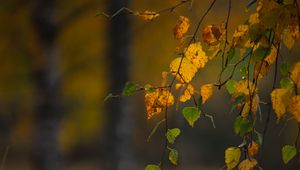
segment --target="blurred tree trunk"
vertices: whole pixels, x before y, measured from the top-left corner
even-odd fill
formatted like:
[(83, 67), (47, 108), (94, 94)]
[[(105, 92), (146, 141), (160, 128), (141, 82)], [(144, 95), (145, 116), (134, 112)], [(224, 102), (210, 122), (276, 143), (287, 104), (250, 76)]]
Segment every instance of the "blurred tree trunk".
[[(107, 123), (108, 125), (106, 130), (107, 134), (106, 142), (107, 142), (106, 152), (107, 162), (106, 169), (115, 170), (131, 170), (135, 169), (133, 146), (133, 131), (134, 119), (133, 112), (130, 110), (133, 106), (129, 98), (120, 98), (122, 99), (110, 100), (107, 103), (107, 113), (108, 119)], [(131, 44), (130, 23), (129, 16), (125, 12), (118, 15), (110, 20), (108, 28), (109, 38), (109, 47), (107, 56), (107, 60), (109, 64), (107, 72), (110, 80), (109, 82), (110, 92), (115, 93), (121, 93), (121, 91), (126, 82), (129, 78), (129, 67), (131, 48), (130, 50)], [(109, 9), (109, 13), (112, 14), (123, 7), (128, 7), (129, 3), (129, 0), (112, 0), (107, 2), (110, 4)]]
[(37, 170), (60, 170), (58, 147), (58, 127), (61, 113), (61, 108), (60, 85), (58, 76), (57, 49), (55, 41), (57, 36), (57, 26), (54, 20), (54, 0), (33, 0), (33, 22), (37, 37), (37, 41), (39, 49), (39, 55), (35, 64), (34, 73), (34, 80), (36, 88), (35, 126), (33, 136), (34, 134), (33, 143), (33, 167)]

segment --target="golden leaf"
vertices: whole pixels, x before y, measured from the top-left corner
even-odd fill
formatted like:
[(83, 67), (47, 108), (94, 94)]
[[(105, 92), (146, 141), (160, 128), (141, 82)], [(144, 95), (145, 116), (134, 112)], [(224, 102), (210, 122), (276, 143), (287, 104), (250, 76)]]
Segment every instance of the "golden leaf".
[(264, 60), (265, 61), (269, 64), (267, 65), (271, 65), (276, 61), (277, 53), (277, 48), (274, 46), (272, 46), (270, 53)]
[(164, 71), (163, 70), (161, 77), (162, 75), (162, 84), (161, 82), (162, 86), (165, 86), (167, 84), (168, 72)]
[(297, 26), (293, 25), (289, 25), (284, 35), (283, 41), (285, 45), (286, 45), (288, 49), (292, 49), (293, 48), (296, 41), (300, 38), (299, 28), (298, 24)]
[(300, 123), (300, 95), (296, 95), (298, 96), (293, 96), (288, 107), (288, 111), (293, 115), (296, 120)]
[(203, 41), (209, 45), (216, 44), (214, 43), (221, 41), (219, 40), (224, 39), (225, 33), (225, 25), (223, 24), (219, 25), (221, 26), (217, 26), (213, 24), (212, 25), (208, 25), (204, 27), (202, 33)]
[(238, 48), (248, 47), (250, 43), (250, 41), (248, 32), (249, 30), (249, 26), (247, 25), (239, 25), (237, 29), (237, 31), (236, 29), (233, 35), (233, 47), (240, 47)]
[(248, 21), (250, 25), (256, 24), (260, 22), (259, 19), (259, 13), (256, 12), (254, 13), (249, 16), (249, 20)]
[[(195, 74), (197, 71), (197, 67), (193, 64), (187, 58), (183, 58), (179, 57), (173, 60), (170, 65), (170, 70), (171, 74), (175, 76), (176, 75), (176, 79), (182, 82), (182, 83), (186, 83), (190, 82), (193, 78)], [(178, 70), (179, 69), (179, 74), (176, 74)], [(180, 63), (181, 59), (182, 61), (181, 66)], [(180, 70), (179, 67), (179, 65), (180, 66)]]
[(204, 67), (208, 61), (208, 58), (205, 53), (202, 49), (200, 42), (195, 43), (191, 44), (184, 50), (184, 54), (187, 59), (199, 69)]
[(191, 98), (191, 97), (194, 93), (194, 87), (190, 84), (188, 84), (185, 90), (181, 96), (180, 97), (180, 102), (185, 102)]
[(252, 158), (250, 159), (252, 160), (246, 159), (244, 160), (239, 164), (238, 169), (241, 170), (250, 170), (254, 169), (254, 168), (257, 164), (257, 160), (256, 160)]
[(168, 91), (170, 90), (162, 89), (158, 89), (154, 91), (146, 93), (145, 98), (146, 109), (148, 118), (149, 119), (153, 116), (158, 114), (162, 112), (163, 109), (170, 106), (174, 104), (174, 99), (173, 95)]
[(144, 19), (142, 20), (152, 20), (158, 17), (159, 17), (160, 14), (152, 11), (147, 11), (146, 9), (146, 11), (136, 14)]
[(190, 21), (187, 17), (183, 16), (180, 16), (179, 20), (178, 20), (176, 25), (173, 30), (174, 36), (175, 38), (179, 40), (183, 38), (184, 34), (188, 31), (190, 25)]
[(178, 90), (184, 85), (180, 83), (176, 83), (175, 88), (177, 90)]
[(261, 62), (257, 62), (255, 63), (254, 72), (254, 77), (258, 79), (259, 80), (263, 78), (267, 73), (270, 67), (269, 68), (269, 64), (265, 61), (259, 61)]
[[(241, 94), (249, 95), (250, 94), (249, 91), (252, 93), (253, 93), (254, 87), (253, 83), (250, 81), (245, 80), (241, 80), (237, 82), (234, 86), (236, 90), (236, 93)], [(256, 90), (257, 92), (257, 87)]]
[(249, 156), (253, 157), (254, 156), (256, 155), (259, 149), (259, 146), (256, 142), (252, 141), (252, 144), (248, 146), (248, 152)]
[(296, 63), (295, 63), (292, 69), (291, 70), (290, 77), (291, 79), (299, 89), (300, 87), (300, 61)]
[(227, 170), (230, 170), (237, 166), (239, 162), (241, 154), (241, 150), (239, 148), (233, 147), (229, 147), (231, 148), (227, 148), (225, 152), (225, 161), (227, 168)]
[(274, 110), (278, 120), (286, 113), (286, 110), (292, 95), (292, 89), (282, 88), (280, 89), (274, 89), (271, 94), (271, 98), (273, 110)]
[(206, 85), (202, 85), (200, 89), (200, 94), (202, 98), (202, 104), (203, 104), (212, 96), (213, 92), (213, 84), (204, 84)]
[[(259, 104), (259, 96), (256, 94), (255, 94), (252, 100), (251, 105), (252, 103), (251, 111), (254, 117), (256, 116), (256, 114)], [(241, 115), (241, 116), (246, 118), (246, 116), (247, 118), (250, 111), (250, 99), (249, 95), (246, 99), (246, 101), (243, 108)]]

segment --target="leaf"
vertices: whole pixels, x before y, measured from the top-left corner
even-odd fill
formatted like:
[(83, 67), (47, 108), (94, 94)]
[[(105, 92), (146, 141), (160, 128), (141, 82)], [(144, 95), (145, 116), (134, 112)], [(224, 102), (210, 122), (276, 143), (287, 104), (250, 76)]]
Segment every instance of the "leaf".
[(248, 152), (249, 156), (251, 156), (252, 157), (256, 155), (259, 149), (259, 145), (255, 142), (253, 140), (251, 145), (249, 144), (248, 148)]
[(281, 88), (293, 88), (294, 86), (293, 82), (290, 78), (286, 77), (287, 78), (283, 78), (280, 80), (280, 84)]
[(236, 92), (235, 85), (237, 82), (234, 80), (231, 80), (227, 81), (225, 85), (227, 89), (227, 91), (230, 93), (228, 94), (232, 94)]
[(242, 48), (249, 46), (246, 44), (250, 43), (249, 35), (248, 31), (249, 33), (249, 26), (247, 25), (239, 25), (237, 29), (235, 31), (233, 35), (233, 47)]
[(274, 110), (278, 120), (286, 113), (287, 107), (291, 98), (292, 94), (292, 90), (290, 89), (282, 88), (280, 89), (274, 89), (271, 94), (271, 99), (273, 110)]
[(208, 57), (204, 51), (203, 50), (200, 42), (196, 42), (198, 43), (193, 43), (188, 46), (184, 51), (184, 56), (194, 65), (199, 69), (204, 67), (208, 61)]
[(288, 107), (288, 110), (298, 122), (299, 124), (300, 122), (300, 95), (297, 95), (292, 97)]
[(258, 42), (264, 32), (263, 27), (262, 29), (261, 24), (257, 23), (258, 24), (253, 24), (249, 26), (249, 34), (250, 40), (254, 42)]
[(155, 91), (151, 92), (147, 92), (145, 95), (145, 102), (148, 119), (149, 119), (153, 116), (158, 114), (162, 112), (162, 110), (174, 104), (174, 97), (170, 91), (166, 89), (156, 89)]
[(157, 123), (156, 124), (153, 129), (152, 129), (150, 134), (149, 135), (147, 139), (147, 142), (149, 142), (151, 138), (157, 130), (160, 124), (166, 120), (167, 119), (163, 119)]
[(187, 17), (183, 16), (180, 16), (178, 21), (177, 22), (177, 23), (173, 30), (174, 36), (177, 40), (181, 40), (186, 32), (187, 32), (190, 26), (190, 21)]
[(254, 131), (257, 136), (257, 140), (256, 140), (259, 145), (262, 145), (263, 141), (263, 137), (262, 134), (256, 131)]
[(297, 149), (293, 146), (289, 145), (285, 145), (282, 149), (282, 158), (284, 163), (287, 164), (290, 160), (294, 158), (297, 153)]
[(239, 148), (233, 147), (229, 147), (231, 148), (227, 148), (225, 152), (225, 161), (227, 168), (227, 170), (230, 170), (237, 166), (239, 162), (241, 154), (241, 150)]
[(255, 61), (261, 61), (266, 58), (269, 54), (270, 53), (270, 49), (268, 48), (260, 47), (258, 48), (254, 51), (252, 59)]
[(191, 97), (194, 93), (194, 87), (190, 84), (188, 84), (186, 89), (185, 89), (183, 93), (180, 97), (180, 99), (179, 97), (180, 102), (185, 102), (189, 100), (190, 100)]
[(291, 70), (291, 65), (288, 63), (284, 63), (282, 64), (281, 64), (280, 68), (280, 72), (282, 76), (287, 76), (288, 75), (290, 70)]
[(299, 89), (300, 87), (300, 61), (296, 63), (291, 70), (291, 72), (290, 77), (291, 79)]
[(213, 84), (205, 84), (201, 86), (200, 89), (200, 94), (202, 98), (202, 104), (203, 104), (212, 96), (213, 92)]
[(158, 165), (150, 164), (146, 166), (145, 169), (146, 170), (161, 170), (159, 166)]
[(175, 140), (177, 137), (178, 136), (180, 135), (181, 131), (179, 128), (174, 128), (172, 129), (168, 129), (167, 133), (166, 134), (167, 139), (169, 143), (173, 144)]
[[(175, 76), (176, 75), (176, 79), (182, 82), (182, 83), (186, 83), (190, 82), (193, 78), (197, 71), (197, 67), (193, 64), (187, 58), (183, 58), (179, 57), (173, 60), (170, 65), (170, 70), (171, 74)], [(177, 73), (178, 69), (179, 69), (179, 74), (175, 74)], [(181, 62), (181, 66), (180, 63), (180, 61)], [(179, 67), (179, 65), (180, 66), (180, 70)], [(182, 63), (181, 61), (182, 60)]]
[(219, 44), (221, 39), (224, 39), (225, 33), (225, 26), (226, 25), (222, 24), (219, 26), (217, 26), (213, 24), (209, 25), (208, 25), (203, 28), (202, 35), (203, 41), (209, 45), (214, 45), (212, 46)]
[(230, 50), (228, 52), (227, 58), (227, 62), (230, 62), (233, 58), (235, 55), (235, 48), (230, 48)]
[(239, 95), (239, 96), (235, 98), (234, 102), (232, 104), (231, 110), (232, 110), (242, 103), (243, 103), (243, 102), (245, 99), (245, 95)]
[(298, 26), (296, 22), (295, 24), (289, 25), (286, 32), (285, 33), (283, 39), (283, 41), (287, 48), (291, 50), (294, 46), (296, 41), (300, 38), (299, 26)]
[(159, 17), (160, 14), (152, 11), (149, 11), (145, 10), (147, 11), (137, 13), (137, 15), (143, 18), (143, 20), (150, 21), (158, 17)]
[(132, 82), (126, 82), (125, 87), (123, 89), (122, 95), (125, 96), (130, 96), (136, 93), (136, 92), (138, 88), (136, 84)]
[(247, 10), (249, 8), (257, 2), (257, 0), (251, 0), (246, 6)]
[(170, 149), (169, 147), (170, 152), (169, 153), (169, 159), (172, 164), (177, 165), (178, 159), (178, 151), (174, 149)]
[(250, 159), (246, 159), (241, 162), (238, 167), (239, 170), (253, 170), (254, 168), (257, 164), (257, 160), (253, 159), (252, 157), (250, 161)]
[(195, 122), (200, 118), (201, 110), (199, 108), (195, 107), (184, 107), (182, 113), (184, 117), (188, 122), (191, 127), (193, 127)]
[(234, 129), (235, 133), (240, 135), (242, 137), (246, 134), (252, 131), (253, 129), (251, 122), (246, 118), (241, 117), (243, 116), (238, 116), (235, 121), (234, 124)]

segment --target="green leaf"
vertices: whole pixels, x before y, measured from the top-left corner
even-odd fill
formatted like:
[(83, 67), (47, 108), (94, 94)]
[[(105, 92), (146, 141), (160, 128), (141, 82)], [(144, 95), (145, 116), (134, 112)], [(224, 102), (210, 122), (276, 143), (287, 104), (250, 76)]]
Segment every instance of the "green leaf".
[(260, 61), (261, 61), (270, 53), (270, 49), (268, 48), (259, 47), (259, 48), (255, 50), (253, 55), (253, 59), (255, 62)]
[(229, 52), (228, 50), (227, 61), (227, 65), (229, 61), (230, 62), (233, 58), (235, 55), (235, 48), (230, 48)]
[(137, 89), (137, 85), (135, 83), (131, 82), (126, 82), (125, 87), (123, 89), (122, 95), (125, 96), (130, 96), (136, 93)]
[(260, 133), (256, 131), (255, 132), (257, 136), (257, 143), (261, 146), (263, 142), (263, 135)]
[(241, 152), (240, 148), (234, 147), (230, 147), (225, 150), (225, 161), (227, 168), (227, 170), (230, 170), (235, 168), (238, 164), (240, 159), (241, 153)]
[(227, 89), (227, 91), (230, 93), (228, 94), (232, 94), (236, 92), (235, 86), (236, 82), (235, 80), (231, 80), (227, 81), (225, 85)]
[(252, 131), (253, 127), (252, 129), (252, 125), (251, 122), (247, 119), (240, 116), (238, 116), (235, 121), (234, 124), (234, 129), (235, 133), (240, 135), (242, 137), (246, 134)]
[(169, 147), (170, 152), (169, 153), (169, 159), (172, 164), (177, 165), (178, 159), (178, 151), (174, 149), (170, 149)]
[(181, 131), (179, 128), (175, 128), (171, 129), (168, 129), (167, 133), (166, 134), (167, 139), (169, 143), (173, 144), (176, 138), (176, 137), (180, 135)]
[(232, 106), (231, 110), (234, 110), (232, 109), (236, 108), (236, 106), (244, 101), (245, 97), (245, 95), (242, 95), (238, 96), (232, 104)]
[(146, 84), (144, 87), (147, 92), (153, 92), (155, 90), (150, 84)]
[(293, 82), (290, 78), (286, 77), (287, 78), (282, 78), (280, 81), (280, 86), (283, 88), (293, 88), (294, 86)]
[(282, 76), (287, 76), (288, 75), (291, 68), (291, 65), (288, 63), (283, 63), (280, 67), (280, 72)]
[(297, 149), (293, 146), (289, 145), (285, 145), (282, 149), (282, 158), (285, 164), (287, 164), (290, 160), (294, 158), (297, 153)]
[(254, 24), (250, 26), (249, 29), (249, 36), (251, 40), (251, 41), (255, 42), (259, 41), (259, 40), (261, 37), (263, 33), (263, 31), (260, 24)]
[(248, 70), (246, 66), (245, 66), (241, 68), (240, 71), (242, 77), (246, 77), (248, 73)]
[(150, 164), (146, 166), (145, 169), (146, 170), (161, 170), (159, 166), (158, 165)]
[(257, 0), (251, 0), (246, 6), (247, 9), (251, 7), (251, 6), (257, 2)]
[(200, 118), (201, 110), (199, 108), (195, 107), (184, 107), (182, 113), (184, 117), (188, 122), (191, 127), (193, 127), (195, 122)]
[(162, 119), (164, 120), (159, 121), (154, 127), (149, 135), (147, 139), (147, 142), (149, 142), (154, 133), (158, 130), (157, 129), (161, 123), (165, 121), (167, 119)]

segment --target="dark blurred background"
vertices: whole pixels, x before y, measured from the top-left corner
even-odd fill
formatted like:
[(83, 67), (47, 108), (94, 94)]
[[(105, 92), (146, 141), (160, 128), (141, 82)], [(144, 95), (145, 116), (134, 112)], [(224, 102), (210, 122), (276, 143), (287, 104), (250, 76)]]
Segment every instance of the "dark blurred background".
[[(117, 94), (121, 92), (126, 81), (130, 80), (143, 85), (149, 83), (153, 85), (160, 85), (162, 71), (168, 70), (168, 65), (176, 55), (175, 48), (179, 42), (174, 39), (172, 30), (179, 16), (184, 15), (191, 19), (191, 33), (211, 1), (195, 1), (191, 7), (188, 3), (171, 13), (164, 13), (157, 20), (145, 21), (138, 17), (122, 12), (111, 20), (103, 16), (96, 16), (97, 12), (113, 13), (124, 6), (136, 11), (157, 11), (175, 5), (180, 0), (106, 0), (72, 0), (3, 0), (0, 5), (0, 150), (1, 170), (118, 170), (128, 170), (143, 169), (146, 164), (159, 162), (164, 142), (164, 130), (161, 126), (150, 142), (146, 141), (151, 129), (162, 118), (159, 116), (147, 121), (142, 93), (126, 98), (116, 98), (103, 102), (105, 96), (110, 93)], [(225, 89), (215, 90), (213, 96), (204, 107), (202, 111), (214, 116), (216, 126), (214, 130), (209, 119), (201, 118), (194, 128), (189, 128), (179, 111), (170, 110), (170, 127), (179, 127), (183, 131), (175, 143), (179, 153), (179, 165), (175, 167), (166, 162), (165, 166), (176, 170), (219, 169), (224, 166), (224, 151), (227, 147), (240, 145), (241, 139), (233, 133), (232, 125), (237, 112), (230, 113), (230, 98)], [(292, 144), (296, 137), (297, 124), (291, 120), (284, 129), (285, 120), (277, 124), (272, 112), (263, 159), (260, 163), (264, 169), (297, 169), (296, 161), (284, 167), (280, 156), (281, 148), (284, 144)], [(217, 81), (220, 62), (217, 58), (199, 72), (194, 82), (199, 89), (201, 84)], [(233, 33), (235, 27), (246, 20), (248, 15), (244, 9), (248, 1), (234, 0), (229, 26), (229, 36)], [(205, 20), (201, 28), (206, 24), (225, 22), (227, 10), (227, 1), (218, 1)], [(268, 103), (273, 71), (271, 68), (268, 78), (262, 79), (260, 99)], [(266, 118), (267, 106), (261, 105), (262, 121), (258, 121), (258, 130), (262, 132), (262, 124)], [(289, 52), (283, 50), (282, 54), (294, 56), (299, 53), (299, 47)], [(240, 79), (241, 75), (237, 73), (235, 78)]]

